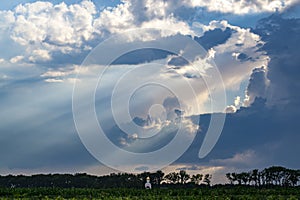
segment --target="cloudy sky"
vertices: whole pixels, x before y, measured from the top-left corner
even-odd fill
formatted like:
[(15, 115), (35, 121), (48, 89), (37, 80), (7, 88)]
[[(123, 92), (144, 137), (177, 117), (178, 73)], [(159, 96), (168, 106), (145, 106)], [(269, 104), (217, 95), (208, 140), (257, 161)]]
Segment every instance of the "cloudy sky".
[(79, 0), (53, 1), (18, 0), (0, 2), (0, 174), (26, 174), (59, 172), (104, 174), (114, 170), (139, 171), (162, 168), (166, 171), (185, 168), (190, 172), (213, 173), (215, 182), (222, 182), (224, 173), (278, 165), (300, 169), (299, 148), (300, 86), (299, 82), (300, 4), (298, 0), (261, 0), (241, 1), (221, 0), (217, 1), (197, 0), (103, 0), (99, 1)]

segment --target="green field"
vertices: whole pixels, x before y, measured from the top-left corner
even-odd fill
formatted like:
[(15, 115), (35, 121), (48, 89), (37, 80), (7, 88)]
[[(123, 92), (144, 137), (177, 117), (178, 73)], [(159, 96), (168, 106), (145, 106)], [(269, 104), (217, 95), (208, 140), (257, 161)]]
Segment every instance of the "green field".
[(0, 199), (154, 199), (225, 199), (275, 199), (273, 200), (282, 199), (287, 199), (292, 200), (300, 199), (300, 187), (288, 188), (279, 187), (275, 188), (259, 188), (235, 186), (220, 186), (222, 187), (202, 188), (170, 189), (167, 188), (163, 189), (143, 190), (145, 189), (83, 189), (75, 188), (77, 189), (43, 188), (4, 188), (0, 189)]

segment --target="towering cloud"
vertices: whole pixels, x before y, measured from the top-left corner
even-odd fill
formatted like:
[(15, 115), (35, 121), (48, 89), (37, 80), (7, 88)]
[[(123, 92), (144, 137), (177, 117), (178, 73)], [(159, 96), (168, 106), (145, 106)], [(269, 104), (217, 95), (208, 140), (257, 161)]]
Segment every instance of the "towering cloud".
[(298, 84), (299, 76), (299, 65), (300, 59), (298, 55), (300, 38), (300, 32), (299, 28), (300, 20), (298, 19), (283, 19), (279, 14), (275, 14), (271, 16), (260, 21), (255, 31), (262, 36), (262, 39), (267, 42), (262, 48), (262, 50), (267, 52), (267, 53), (270, 58), (270, 62), (268, 66), (268, 72), (267, 76), (270, 81), (270, 86), (268, 92), (268, 98), (269, 104), (275, 105), (279, 105), (284, 107), (287, 105), (299, 105), (300, 96), (298, 92), (295, 92), (300, 90), (300, 85)]
[(261, 67), (259, 68), (255, 68), (252, 72), (246, 91), (246, 98), (244, 102), (245, 105), (249, 105), (254, 101), (256, 97), (259, 97), (266, 98), (266, 94), (269, 81), (268, 82), (266, 71), (266, 67)]

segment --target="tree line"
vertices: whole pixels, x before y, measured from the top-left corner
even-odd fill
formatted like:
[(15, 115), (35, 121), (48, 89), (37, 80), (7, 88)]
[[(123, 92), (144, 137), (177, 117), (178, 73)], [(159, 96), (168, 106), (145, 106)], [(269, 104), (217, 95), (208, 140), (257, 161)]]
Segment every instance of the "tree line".
[(151, 183), (153, 187), (195, 187), (199, 185), (210, 185), (212, 176), (209, 174), (200, 174), (190, 175), (184, 170), (177, 172), (171, 172), (166, 174), (160, 170), (153, 173), (148, 172), (144, 172), (140, 174), (118, 173), (111, 173), (110, 175), (98, 176), (90, 175), (85, 173), (67, 174), (38, 174), (29, 176), (19, 175), (14, 175), (0, 176), (0, 188), (37, 188), (41, 187), (54, 188), (143, 188), (147, 177), (150, 177)]
[[(38, 188), (42, 187), (49, 188), (109, 188), (143, 188), (147, 177), (150, 177), (151, 183), (153, 187), (188, 188), (210, 186), (211, 184), (212, 174), (196, 174), (190, 175), (185, 170), (181, 170), (178, 172), (171, 172), (167, 174), (160, 170), (152, 173), (144, 172), (139, 174), (119, 173), (112, 173), (108, 175), (100, 176), (89, 175), (85, 173), (67, 174), (38, 174), (29, 176), (19, 175), (14, 175), (0, 176), (0, 188)], [(235, 173), (237, 172), (225, 174), (231, 186), (232, 185), (241, 185), (262, 187), (267, 186), (298, 186), (300, 182), (300, 170), (295, 170), (277, 166), (273, 166), (262, 170), (255, 169), (248, 172)]]
[(298, 170), (290, 169), (279, 166), (271, 166), (273, 167), (266, 168), (260, 171), (257, 169), (252, 170), (248, 172), (235, 173), (227, 173), (225, 177), (229, 180), (230, 184), (244, 185), (265, 186), (275, 185), (280, 186), (297, 186), (300, 180), (300, 170)]

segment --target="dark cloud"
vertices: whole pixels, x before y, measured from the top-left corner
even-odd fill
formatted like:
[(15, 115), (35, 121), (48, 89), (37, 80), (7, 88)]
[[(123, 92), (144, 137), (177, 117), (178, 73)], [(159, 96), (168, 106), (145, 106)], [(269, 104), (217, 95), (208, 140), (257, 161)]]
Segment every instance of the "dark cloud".
[(249, 83), (246, 90), (246, 94), (249, 98), (248, 102), (252, 103), (256, 97), (265, 97), (268, 85), (268, 81), (266, 77), (266, 71), (265, 67), (261, 67), (259, 68), (255, 68), (252, 72), (251, 76), (250, 77)]
[[(115, 60), (112, 64), (116, 65), (117, 64), (139, 64), (149, 62), (156, 60), (163, 59), (170, 55), (174, 55), (174, 53), (158, 49), (145, 48), (143, 49), (139, 49), (128, 53), (123, 55)], [(228, 28), (227, 28), (223, 31), (224, 30), (218, 28), (216, 29), (205, 32), (203, 36), (199, 37), (194, 37), (194, 40), (204, 47), (204, 49), (208, 50), (213, 47), (218, 45), (223, 44), (229, 39), (234, 31), (232, 29)], [(183, 66), (189, 64), (189, 62), (184, 58), (180, 56), (175, 56), (168, 62), (168, 66), (169, 65), (177, 67)], [(189, 78), (196, 78), (191, 75), (187, 74), (186, 77)], [(247, 57), (248, 58), (243, 58), (244, 54), (241, 55), (241, 60), (250, 59)]]
[(144, 172), (149, 170), (149, 168), (145, 166), (141, 166), (143, 167), (138, 167), (134, 169), (137, 171), (139, 171)]
[(244, 62), (252, 59), (252, 58), (248, 56), (248, 55), (244, 53), (240, 53), (237, 57), (237, 59), (241, 61), (242, 62)]
[(174, 110), (174, 111), (178, 117), (180, 117), (184, 115), (184, 111), (177, 109)]
[[(192, 163), (200, 163), (206, 165), (216, 165), (239, 168), (262, 168), (269, 165), (281, 165), (293, 168), (298, 168), (300, 164), (299, 159), (295, 159), (298, 155), (300, 151), (298, 143), (300, 140), (300, 126), (299, 122), (300, 112), (298, 108), (300, 103), (300, 98), (299, 93), (300, 89), (299, 78), (300, 71), (299, 65), (300, 61), (298, 57), (300, 37), (300, 28), (299, 30), (300, 19), (283, 19), (280, 15), (276, 14), (260, 21), (255, 32), (260, 34), (265, 43), (261, 48), (270, 58), (268, 68), (260, 67), (253, 70), (247, 89), (247, 94), (253, 97), (253, 103), (248, 107), (241, 107), (236, 113), (228, 114), (226, 120), (222, 134), (216, 146), (208, 156), (202, 160), (197, 159), (198, 152), (201, 145), (210, 121), (211, 114), (201, 115), (200, 120), (201, 131), (198, 133), (194, 142), (189, 149), (177, 162)], [(270, 80), (267, 87), (267, 77)]]
[(203, 36), (201, 37), (195, 37), (194, 39), (200, 44), (207, 50), (208, 50), (213, 47), (226, 42), (231, 36), (233, 32), (234, 31), (229, 28), (226, 28), (224, 31), (221, 29), (218, 28), (216, 29), (205, 32)]
[[(247, 108), (242, 108), (235, 113), (231, 114), (227, 114), (226, 121), (222, 133), (218, 142), (210, 154), (205, 158), (201, 160), (198, 157), (198, 153), (202, 143), (210, 121), (211, 114), (201, 115), (200, 118), (200, 124), (201, 130), (197, 135), (193, 143), (189, 149), (177, 162), (180, 163), (197, 163), (203, 165), (214, 165), (214, 164), (233, 167), (247, 167), (249, 168), (262, 167), (275, 164), (284, 165), (291, 167), (297, 167), (300, 163), (295, 158), (300, 151), (299, 145), (295, 145), (295, 141), (299, 141), (300, 137), (297, 130), (300, 130), (300, 126), (297, 120), (300, 114), (296, 114), (288, 115), (288, 119), (283, 120), (279, 110), (272, 108), (272, 109), (265, 107), (265, 100), (257, 97), (253, 104)], [(244, 153), (250, 151), (257, 156), (246, 162), (243, 158), (233, 162), (233, 158)], [(219, 160), (219, 163), (211, 163), (215, 160)]]
[(295, 4), (284, 11), (282, 14), (285, 18), (299, 18), (300, 16), (300, 2), (295, 2)]
[(148, 115), (146, 119), (145, 119), (138, 117), (134, 117), (133, 122), (137, 125), (142, 127), (145, 126), (149, 126), (152, 122), (152, 121), (149, 115)]
[(189, 79), (195, 79), (199, 78), (199, 75), (191, 73), (185, 73), (183, 76)]
[(292, 104), (299, 105), (300, 95), (300, 86), (299, 81), (300, 67), (299, 69), (300, 58), (298, 54), (300, 41), (300, 19), (295, 18), (289, 19), (284, 19), (278, 14), (272, 14), (270, 17), (260, 20), (258, 25), (254, 32), (258, 33), (266, 43), (261, 48), (270, 58), (268, 69), (267, 77), (270, 81), (270, 86), (268, 92), (269, 97), (268, 100), (271, 104), (282, 105)]
[(170, 61), (169, 60), (168, 65), (171, 65), (176, 67), (181, 66), (188, 65), (189, 63), (188, 61), (180, 56), (175, 56), (177, 57), (172, 57)]
[(173, 53), (158, 49), (154, 49), (146, 48), (144, 49), (139, 49), (128, 53), (121, 56), (114, 61), (113, 62), (112, 64), (114, 65), (123, 64), (132, 64), (132, 65), (144, 63), (166, 58), (169, 55), (174, 55), (174, 53)]
[(168, 97), (163, 101), (163, 105), (166, 110), (167, 114), (167, 119), (172, 119), (176, 117), (176, 113), (174, 112), (177, 108), (177, 110), (182, 109), (180, 106), (180, 104), (177, 98), (175, 97)]

